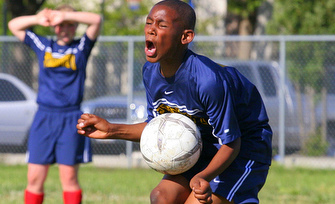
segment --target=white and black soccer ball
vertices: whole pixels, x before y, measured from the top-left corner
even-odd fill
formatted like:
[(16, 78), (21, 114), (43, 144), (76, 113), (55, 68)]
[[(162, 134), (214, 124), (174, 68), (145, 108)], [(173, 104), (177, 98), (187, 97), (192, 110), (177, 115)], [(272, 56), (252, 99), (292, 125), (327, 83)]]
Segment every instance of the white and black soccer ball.
[(143, 157), (147, 164), (153, 169), (164, 174), (176, 175), (184, 172), (190, 169), (198, 161), (202, 148), (202, 144), (201, 135), (195, 123), (187, 117), (178, 113), (168, 113), (157, 116), (147, 124), (142, 133), (140, 143), (140, 149)]

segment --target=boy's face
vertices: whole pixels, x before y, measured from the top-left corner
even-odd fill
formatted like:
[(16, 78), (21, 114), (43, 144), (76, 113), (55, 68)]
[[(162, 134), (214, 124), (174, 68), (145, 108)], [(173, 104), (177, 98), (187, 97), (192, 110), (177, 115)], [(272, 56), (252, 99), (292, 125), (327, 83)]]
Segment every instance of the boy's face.
[(183, 23), (179, 17), (179, 14), (174, 10), (169, 7), (162, 5), (155, 5), (152, 9), (147, 17), (144, 32), (145, 30), (145, 36), (146, 44), (145, 49), (146, 59), (150, 62), (154, 63), (159, 62), (166, 60), (171, 60), (178, 53), (180, 53), (181, 45), (181, 39), (183, 32)]
[(55, 26), (54, 29), (55, 29), (55, 33), (57, 36), (58, 41), (57, 42), (62, 45), (68, 44), (71, 43), (75, 36), (76, 29), (78, 24), (74, 22), (64, 22), (60, 24)]

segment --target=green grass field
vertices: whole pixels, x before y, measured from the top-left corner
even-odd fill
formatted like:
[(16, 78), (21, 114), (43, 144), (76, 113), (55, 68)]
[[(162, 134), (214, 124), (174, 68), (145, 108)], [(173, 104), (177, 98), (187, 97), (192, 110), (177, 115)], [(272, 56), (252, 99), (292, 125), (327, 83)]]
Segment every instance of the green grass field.
[[(148, 204), (150, 191), (160, 180), (163, 175), (150, 169), (122, 169), (102, 168), (94, 167), (90, 165), (83, 165), (80, 170), (80, 179), (84, 194), (84, 199), (83, 204), (143, 204)], [(271, 168), (267, 182), (259, 195), (261, 204), (335, 204), (335, 174), (334, 170), (320, 170), (301, 168), (286, 168), (274, 163)], [(23, 191), (26, 185), (26, 172), (27, 168), (25, 165), (11, 166), (0, 164), (0, 203), (9, 204), (19, 204), (23, 203)], [(45, 197), (45, 203), (50, 204), (57, 204), (62, 203), (62, 194), (58, 176), (57, 166), (51, 166), (45, 187), (46, 196)]]

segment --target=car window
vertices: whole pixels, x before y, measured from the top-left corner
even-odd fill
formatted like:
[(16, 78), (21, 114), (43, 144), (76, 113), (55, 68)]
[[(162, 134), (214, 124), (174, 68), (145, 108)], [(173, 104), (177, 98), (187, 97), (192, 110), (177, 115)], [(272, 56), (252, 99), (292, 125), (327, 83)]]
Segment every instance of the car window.
[(23, 93), (15, 86), (10, 82), (6, 80), (2, 79), (0, 79), (0, 101), (6, 102), (7, 101), (19, 101), (26, 100), (26, 99)]
[(264, 94), (267, 96), (276, 96), (277, 94), (277, 92), (274, 79), (272, 74), (269, 68), (269, 66), (259, 66), (259, 71), (261, 80), (261, 84), (263, 85), (264, 90)]

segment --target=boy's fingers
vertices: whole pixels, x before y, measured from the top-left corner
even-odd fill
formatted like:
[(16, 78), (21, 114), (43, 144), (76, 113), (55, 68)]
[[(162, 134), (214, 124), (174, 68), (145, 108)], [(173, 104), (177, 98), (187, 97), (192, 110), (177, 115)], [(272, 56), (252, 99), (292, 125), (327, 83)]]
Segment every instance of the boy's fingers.
[(86, 114), (82, 114), (80, 118), (78, 119), (77, 124), (78, 122), (77, 127), (79, 128), (83, 128), (87, 126), (93, 125), (95, 120), (92, 120), (93, 117), (94, 119), (94, 115), (85, 113)]
[(92, 118), (95, 116), (93, 114), (85, 113), (81, 115), (82, 120), (83, 119), (87, 119)]

